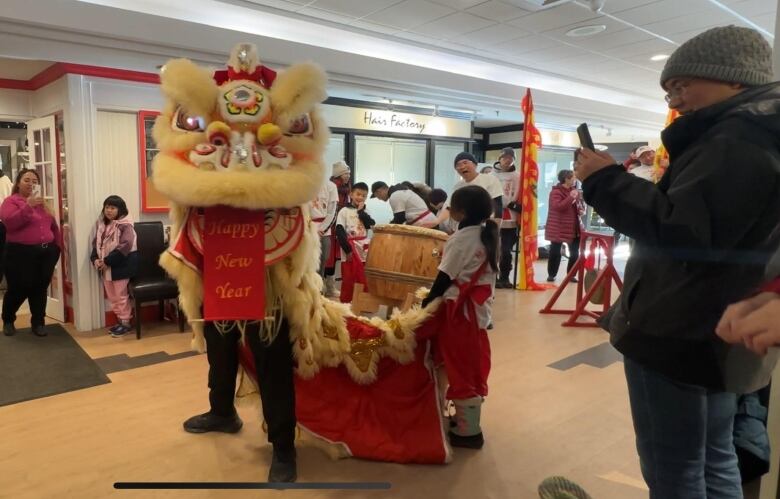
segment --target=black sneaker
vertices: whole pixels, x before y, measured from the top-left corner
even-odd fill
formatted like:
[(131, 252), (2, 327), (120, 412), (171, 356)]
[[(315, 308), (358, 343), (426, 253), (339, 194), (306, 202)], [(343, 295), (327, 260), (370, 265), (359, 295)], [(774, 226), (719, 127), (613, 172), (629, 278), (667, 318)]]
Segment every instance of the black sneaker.
[(43, 325), (32, 325), (31, 328), (31, 332), (35, 335), (39, 337), (44, 337), (48, 334)]
[(110, 336), (114, 338), (118, 338), (123, 336), (131, 331), (131, 326), (124, 324), (119, 324), (110, 330)]
[(496, 283), (496, 288), (501, 289), (512, 289), (513, 287), (511, 283), (508, 279), (499, 279)]
[(5, 336), (12, 336), (16, 334), (16, 331), (15, 326), (13, 322), (4, 322), (3, 325), (3, 332)]
[(183, 423), (184, 430), (190, 433), (204, 433), (213, 431), (227, 433), (237, 433), (242, 427), (243, 423), (237, 414), (227, 417), (221, 416), (209, 412), (194, 416)]
[(268, 483), (294, 483), (297, 479), (297, 467), (295, 451), (284, 453), (274, 450), (271, 464), (268, 475)]
[(557, 279), (553, 276), (548, 276), (547, 281), (548, 282), (555, 282), (555, 279)]
[(458, 435), (450, 431), (448, 434), (450, 445), (457, 447), (475, 449), (481, 449), (484, 444), (484, 438), (482, 433), (470, 436), (464, 436)]

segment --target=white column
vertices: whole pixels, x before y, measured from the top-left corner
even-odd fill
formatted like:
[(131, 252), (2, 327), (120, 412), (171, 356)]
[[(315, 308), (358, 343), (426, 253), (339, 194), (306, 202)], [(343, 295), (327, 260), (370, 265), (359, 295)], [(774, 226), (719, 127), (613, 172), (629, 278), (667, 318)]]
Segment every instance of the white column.
[(87, 331), (100, 327), (103, 323), (103, 293), (89, 260), (90, 248), (90, 236), (102, 198), (96, 192), (94, 179), (95, 157), (95, 113), (92, 106), (92, 88), (89, 82), (83, 75), (67, 75), (69, 107), (65, 115), (66, 122), (65, 127), (67, 139), (69, 220), (71, 227), (71, 273), (73, 285), (72, 305), (74, 310), (76, 330)]
[[(778, 479), (780, 475), (780, 365), (774, 372), (769, 404), (768, 427), (771, 449), (771, 455), (770, 472), (762, 478), (760, 491), (760, 499), (774, 499), (780, 496), (778, 492)], [(774, 31), (775, 35), (773, 53), (774, 72), (775, 80), (780, 80), (780, 0), (778, 3), (776, 22)]]

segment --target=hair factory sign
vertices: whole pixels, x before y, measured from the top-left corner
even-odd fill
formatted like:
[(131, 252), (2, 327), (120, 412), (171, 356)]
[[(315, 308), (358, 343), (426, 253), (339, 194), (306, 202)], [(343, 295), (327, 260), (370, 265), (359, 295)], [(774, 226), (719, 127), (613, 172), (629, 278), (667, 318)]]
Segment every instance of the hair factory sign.
[(327, 123), (332, 128), (340, 128), (376, 131), (418, 135), (471, 138), (471, 121), (423, 115), (402, 113), (391, 111), (329, 105), (324, 105), (324, 112)]

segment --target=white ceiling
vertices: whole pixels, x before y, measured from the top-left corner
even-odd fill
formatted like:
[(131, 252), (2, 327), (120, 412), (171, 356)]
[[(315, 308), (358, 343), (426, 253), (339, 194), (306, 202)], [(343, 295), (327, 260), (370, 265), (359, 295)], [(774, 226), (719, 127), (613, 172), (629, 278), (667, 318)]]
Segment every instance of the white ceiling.
[[(537, 13), (518, 7), (523, 0), (179, 0), (4, 0), (0, 19), (0, 57), (35, 59), (153, 71), (171, 57), (188, 57), (204, 65), (223, 66), (228, 49), (240, 40), (257, 44), (264, 62), (276, 68), (300, 60), (315, 60), (329, 72), (329, 95), (364, 100), (390, 100), (476, 112), (478, 125), (522, 121), (519, 102), (526, 88), (533, 88), (538, 122), (573, 128), (586, 119), (596, 134), (619, 136), (631, 141), (657, 137), (667, 112), (657, 80), (663, 64), (649, 61), (651, 55), (670, 52), (681, 42), (712, 25), (751, 22), (772, 31), (777, 0), (607, 0), (603, 14), (592, 13), (581, 0)], [(608, 30), (594, 37), (575, 39), (564, 35), (570, 28), (602, 23)]]
[[(535, 12), (513, 5), (524, 3), (513, 0), (221, 0), (227, 3), (247, 5), (303, 17), (319, 23), (335, 24), (390, 39), (536, 70), (541, 70), (570, 78), (601, 84), (651, 97), (661, 98), (658, 80), (664, 61), (652, 62), (649, 57), (658, 54), (670, 54), (680, 43), (714, 26), (732, 24), (747, 26), (751, 23), (766, 31), (768, 39), (774, 31), (778, 0), (607, 0), (602, 13), (593, 13), (584, 0), (577, 0), (552, 8)], [(565, 33), (576, 27), (596, 24), (608, 27), (602, 34), (584, 38), (571, 38)]]

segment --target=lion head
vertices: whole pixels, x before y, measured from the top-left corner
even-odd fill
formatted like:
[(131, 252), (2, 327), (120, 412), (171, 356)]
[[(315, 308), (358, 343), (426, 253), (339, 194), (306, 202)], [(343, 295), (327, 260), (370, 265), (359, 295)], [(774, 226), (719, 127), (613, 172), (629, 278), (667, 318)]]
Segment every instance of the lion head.
[(177, 205), (202, 207), (222, 205), (251, 209), (285, 208), (303, 205), (315, 197), (325, 177), (325, 167), (321, 159), (330, 132), (318, 112), (318, 104), (325, 99), (326, 77), (320, 67), (309, 63), (297, 64), (278, 74), (260, 63), (254, 45), (240, 44), (233, 49), (226, 70), (212, 72), (185, 59), (172, 60), (165, 65), (161, 73), (161, 87), (167, 102), (154, 127), (153, 134), (160, 151), (153, 162), (153, 180), (156, 188)]

